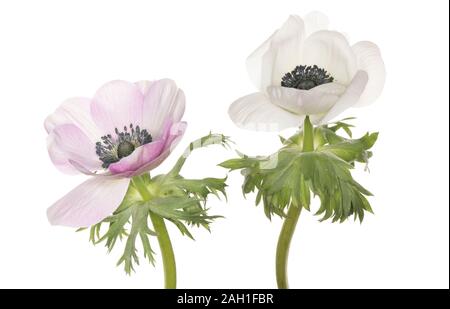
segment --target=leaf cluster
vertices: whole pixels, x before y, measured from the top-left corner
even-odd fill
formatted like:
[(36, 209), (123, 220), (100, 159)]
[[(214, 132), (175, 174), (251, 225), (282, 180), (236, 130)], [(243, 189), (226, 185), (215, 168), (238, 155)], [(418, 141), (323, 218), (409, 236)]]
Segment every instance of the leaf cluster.
[(367, 164), (372, 154), (369, 150), (377, 140), (378, 133), (367, 134), (358, 139), (345, 138), (337, 134), (338, 129), (342, 129), (351, 137), (351, 125), (342, 121), (331, 125), (315, 127), (314, 132), (315, 151), (306, 152), (302, 151), (303, 136), (301, 131), (288, 139), (281, 139), (283, 146), (280, 150), (270, 156), (254, 157), (239, 154), (239, 158), (231, 159), (220, 164), (221, 166), (230, 170), (240, 170), (244, 176), (244, 182), (242, 187), (244, 195), (251, 192), (256, 192), (256, 205), (263, 204), (266, 216), (270, 219), (274, 214), (282, 217), (286, 215), (288, 207), (301, 207), (309, 211), (312, 197), (318, 196), (320, 200), (320, 208), (314, 213), (321, 216), (321, 221), (330, 219), (334, 222), (342, 222), (353, 215), (355, 219), (363, 220), (365, 212), (373, 212), (367, 198), (372, 194), (352, 178), (351, 172), (355, 162), (363, 162)]
[(196, 226), (210, 230), (210, 224), (220, 216), (209, 215), (206, 206), (207, 199), (211, 195), (218, 197), (225, 196), (226, 178), (186, 179), (180, 175), (180, 171), (186, 160), (193, 150), (216, 144), (227, 147), (230, 141), (222, 134), (210, 134), (190, 144), (175, 166), (168, 174), (158, 175), (152, 178), (148, 174), (141, 177), (152, 198), (145, 201), (131, 180), (123, 201), (113, 214), (102, 221), (90, 227), (90, 241), (95, 244), (104, 243), (109, 253), (119, 241), (125, 241), (124, 252), (116, 265), (123, 264), (127, 275), (134, 271), (134, 266), (139, 263), (137, 240), (141, 242), (144, 256), (151, 264), (155, 264), (154, 251), (151, 245), (151, 236), (157, 236), (156, 232), (152, 230), (151, 221), (151, 215), (157, 215), (174, 224), (182, 234), (194, 239), (189, 227)]

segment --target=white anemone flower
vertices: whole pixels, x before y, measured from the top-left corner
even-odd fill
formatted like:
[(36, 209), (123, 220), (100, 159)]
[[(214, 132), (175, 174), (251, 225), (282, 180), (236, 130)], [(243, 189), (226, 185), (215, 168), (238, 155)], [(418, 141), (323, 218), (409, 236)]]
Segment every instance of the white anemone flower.
[(247, 58), (247, 69), (251, 79), (259, 91), (240, 98), (229, 107), (229, 116), (241, 128), (263, 131), (276, 131), (291, 127), (298, 127), (302, 125), (305, 116), (309, 115), (313, 124), (325, 124), (350, 107), (361, 107), (372, 103), (381, 93), (385, 80), (385, 67), (378, 47), (373, 42), (363, 41), (350, 45), (344, 34), (334, 31), (328, 30), (328, 18), (321, 13), (315, 12), (309, 14), (302, 19), (298, 16), (290, 16), (282, 26)]

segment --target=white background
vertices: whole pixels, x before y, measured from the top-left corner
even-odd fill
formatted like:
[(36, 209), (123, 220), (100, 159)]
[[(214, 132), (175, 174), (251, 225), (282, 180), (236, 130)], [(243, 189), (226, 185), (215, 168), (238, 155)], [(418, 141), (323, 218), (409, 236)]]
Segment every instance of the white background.
[[(311, 213), (303, 212), (291, 249), (289, 269), (291, 287), (299, 288), (449, 288), (449, 168), (448, 128), (449, 124), (448, 1), (280, 1), (128, 1), (16, 1), (0, 2), (0, 123), (1, 127), (0, 264), (0, 288), (157, 288), (162, 286), (162, 267), (160, 259), (155, 268), (144, 262), (131, 277), (115, 264), (121, 253), (120, 245), (108, 256), (104, 247), (90, 245), (87, 232), (75, 233), (73, 229), (49, 226), (46, 217), (46, 208), (82, 181), (85, 176), (69, 176), (59, 173), (52, 165), (47, 155), (43, 119), (65, 99), (74, 96), (91, 96), (100, 85), (112, 79), (137, 80), (170, 77), (186, 92), (187, 100), (186, 119), (189, 123), (188, 131), (179, 147), (153, 174), (166, 172), (189, 142), (211, 130), (231, 135), (241, 151), (251, 155), (268, 154), (280, 147), (277, 134), (245, 131), (236, 128), (228, 118), (227, 108), (234, 99), (254, 91), (245, 69), (245, 58), (292, 14), (303, 15), (313, 10), (322, 11), (330, 17), (331, 27), (346, 33), (352, 41), (371, 40), (380, 46), (387, 68), (387, 82), (382, 97), (368, 108), (347, 111), (346, 116), (357, 116), (357, 133), (380, 131), (369, 173), (364, 173), (361, 165), (353, 175), (376, 195), (370, 199), (375, 212), (361, 224), (350, 221), (342, 224), (320, 223)], [(195, 229), (196, 242), (182, 236), (170, 225), (178, 266), (179, 288), (275, 288), (274, 253), (281, 222), (278, 218), (270, 222), (264, 216), (262, 207), (254, 207), (254, 194), (245, 201), (240, 192), (242, 178), (237, 171), (229, 176), (229, 202), (210, 199), (211, 212), (227, 216), (213, 225), (211, 233)], [(194, 154), (182, 174), (189, 177), (224, 176), (226, 171), (215, 165), (235, 154), (231, 151), (212, 149)]]

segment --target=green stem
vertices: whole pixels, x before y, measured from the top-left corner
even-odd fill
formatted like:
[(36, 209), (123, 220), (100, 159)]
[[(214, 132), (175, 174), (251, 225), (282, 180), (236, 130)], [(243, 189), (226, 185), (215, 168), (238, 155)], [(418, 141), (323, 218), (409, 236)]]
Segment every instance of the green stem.
[(160, 216), (150, 211), (150, 217), (154, 228), (158, 235), (158, 240), (162, 256), (164, 272), (165, 282), (165, 289), (176, 289), (176, 266), (174, 253), (167, 229), (163, 218)]
[(295, 229), (297, 223), (301, 212), (301, 207), (297, 206), (291, 205), (288, 211), (287, 216), (284, 221), (279, 237), (277, 246), (276, 257), (276, 276), (278, 288), (283, 289), (287, 289), (288, 287), (287, 271), (288, 259), (290, 245)]
[[(150, 218), (152, 222), (154, 229), (158, 236), (157, 236), (161, 252), (163, 264), (165, 281), (165, 289), (176, 289), (176, 266), (174, 253), (170, 238), (163, 218), (160, 216), (150, 211)], [(144, 200), (149, 200), (152, 198), (150, 193), (147, 188), (144, 181), (143, 176), (137, 176), (132, 179), (134, 185)]]
[[(285, 219), (279, 236), (276, 253), (276, 276), (278, 288), (283, 289), (288, 289), (287, 269), (289, 250), (291, 241), (302, 209), (301, 205), (294, 205), (290, 204), (287, 215)], [(312, 123), (310, 121), (309, 116), (306, 116), (303, 127), (303, 152), (314, 151), (314, 131)]]
[(310, 120), (309, 116), (306, 116), (303, 127), (303, 151), (306, 152), (313, 151), (314, 149), (314, 133), (313, 126)]

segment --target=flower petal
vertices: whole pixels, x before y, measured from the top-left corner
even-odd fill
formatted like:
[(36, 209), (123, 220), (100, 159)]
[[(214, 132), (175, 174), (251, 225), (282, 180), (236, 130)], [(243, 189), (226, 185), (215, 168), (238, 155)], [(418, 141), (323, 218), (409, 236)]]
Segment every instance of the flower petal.
[(320, 121), (320, 124), (324, 124), (328, 122), (341, 113), (347, 109), (353, 106), (357, 103), (367, 84), (368, 80), (368, 74), (364, 71), (358, 71), (350, 84), (343, 95), (342, 95), (338, 101), (328, 112)]
[(145, 172), (147, 172), (159, 166), (170, 154), (179, 142), (183, 136), (187, 126), (187, 122), (180, 122), (172, 125), (167, 132), (165, 140), (166, 140), (162, 153), (155, 159), (141, 167), (137, 171), (133, 172), (132, 176), (136, 175), (140, 175)]
[(368, 83), (358, 102), (354, 107), (359, 107), (368, 105), (375, 101), (381, 93), (384, 87), (386, 72), (384, 63), (378, 46), (371, 42), (363, 41), (355, 44), (352, 48), (356, 56), (357, 60), (358, 69), (366, 71), (368, 75)]
[(314, 33), (315, 32), (323, 30), (327, 30), (329, 25), (329, 21), (328, 17), (320, 12), (316, 11), (314, 11), (309, 13), (303, 17), (305, 29), (305, 36), (307, 37)]
[(252, 53), (248, 57), (246, 61), (246, 66), (249, 77), (257, 89), (261, 91), (264, 91), (266, 87), (270, 85), (272, 76), (272, 70), (274, 62), (274, 52), (270, 49), (272, 40), (277, 32), (274, 33), (265, 41)]
[(103, 130), (102, 135), (110, 134), (114, 133), (115, 127), (120, 129), (130, 124), (137, 125), (142, 125), (143, 95), (137, 85), (124, 81), (118, 81), (120, 80), (107, 83), (98, 90), (93, 99), (91, 106), (91, 110), (92, 116), (96, 124)]
[(99, 222), (111, 214), (121, 203), (127, 191), (129, 184), (129, 179), (125, 178), (117, 179), (110, 179), (102, 177), (92, 177), (77, 187), (50, 207), (47, 211), (48, 220), (53, 225), (61, 225), (78, 228), (81, 227), (88, 227)]
[(155, 81), (153, 81), (142, 80), (135, 83), (143, 95), (145, 97), (148, 93), (149, 90), (151, 86), (154, 82)]
[(314, 33), (306, 39), (304, 43), (301, 63), (305, 65), (316, 65), (324, 69), (334, 77), (336, 82), (346, 85), (352, 80), (357, 68), (356, 61), (356, 57), (346, 38), (340, 33), (333, 31), (327, 31), (323, 30)]
[(71, 174), (73, 175), (81, 173), (75, 166), (71, 164), (68, 158), (67, 153), (60, 148), (56, 142), (56, 138), (54, 134), (49, 134), (47, 137), (47, 147), (50, 159), (57, 169), (66, 174)]
[(246, 129), (260, 131), (278, 131), (290, 127), (298, 127), (302, 122), (304, 117), (294, 114), (272, 103), (266, 95), (258, 92), (243, 97), (234, 102), (230, 107), (228, 112), (230, 117), (237, 126)]
[(340, 96), (345, 92), (346, 87), (337, 83), (328, 83), (313, 88), (309, 90), (302, 90), (278, 86), (274, 86), (268, 87), (267, 92), (272, 102), (285, 109), (293, 113), (300, 115), (310, 115), (326, 113), (338, 100)]
[(63, 124), (55, 127), (48, 136), (47, 141), (48, 152), (53, 163), (62, 171), (71, 173), (75, 171), (70, 161), (74, 161), (89, 170), (97, 170), (101, 168), (101, 163), (96, 154), (95, 149), (95, 145), (75, 124)]
[(161, 139), (141, 146), (136, 149), (132, 154), (128, 156), (123, 158), (119, 161), (110, 165), (108, 170), (113, 174), (121, 174), (134, 171), (138, 169), (145, 164), (155, 159), (160, 155), (164, 148), (165, 140)]
[(55, 110), (55, 112), (47, 117), (44, 123), (44, 127), (49, 134), (56, 126), (64, 124), (72, 124), (78, 127), (92, 140), (96, 140), (102, 135), (93, 120), (91, 116), (90, 109), (91, 100), (87, 98), (82, 98), (72, 98), (65, 101)]
[(184, 92), (178, 88), (174, 81), (167, 79), (163, 79), (153, 82), (150, 86), (144, 99), (143, 114), (143, 128), (147, 129), (154, 139), (158, 139), (162, 134), (164, 130), (164, 125), (169, 122), (174, 123), (179, 122), (184, 113), (185, 107), (185, 99)]
[(303, 22), (301, 18), (297, 16), (290, 16), (280, 29), (278, 30), (253, 52), (246, 60), (247, 70), (251, 80), (259, 90), (264, 91), (266, 87), (273, 83), (274, 75), (277, 79), (276, 82), (277, 86), (281, 81), (281, 77), (286, 73), (294, 69), (298, 64), (300, 48), (300, 44), (304, 36)]
[(274, 61), (271, 79), (271, 85), (280, 85), (283, 76), (287, 73), (292, 71), (296, 66), (300, 64), (302, 44), (305, 38), (304, 29), (304, 22), (299, 16), (290, 16), (283, 26), (272, 40), (271, 45), (271, 49), (274, 55)]

